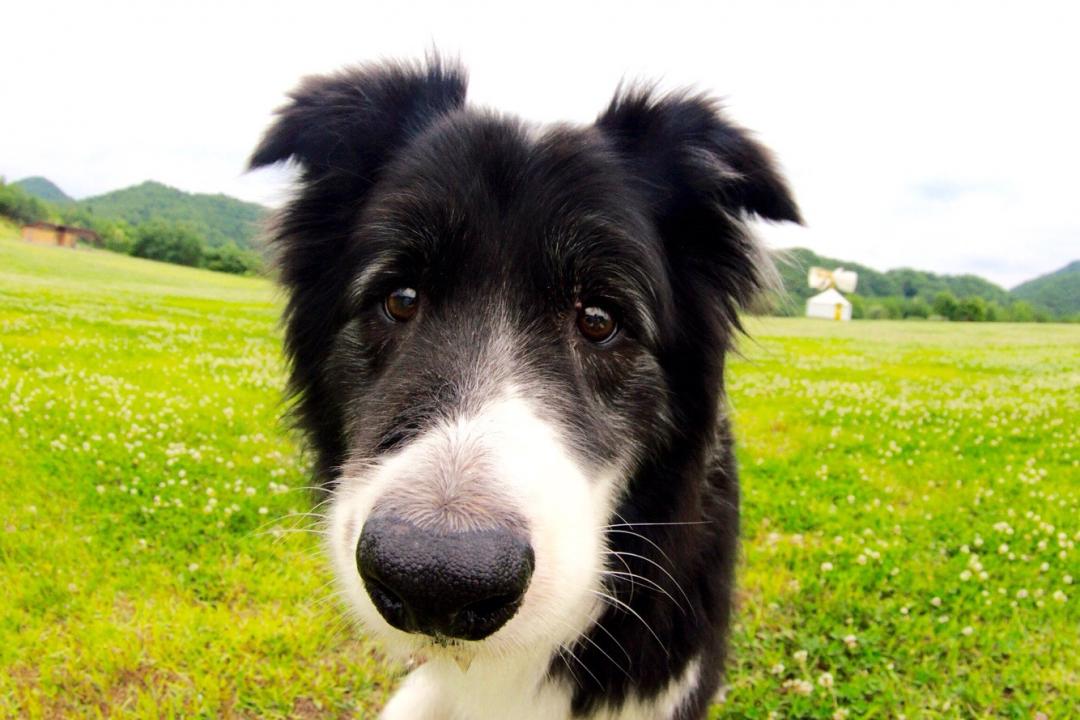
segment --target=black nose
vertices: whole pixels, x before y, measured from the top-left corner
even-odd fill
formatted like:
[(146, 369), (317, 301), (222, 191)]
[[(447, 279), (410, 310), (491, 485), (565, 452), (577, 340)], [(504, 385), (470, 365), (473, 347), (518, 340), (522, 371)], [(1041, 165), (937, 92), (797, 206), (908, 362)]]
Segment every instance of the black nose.
[(453, 531), (424, 528), (394, 516), (376, 516), (366, 520), (356, 551), (358, 568), (368, 593), (379, 612), (390, 625), (407, 632), (477, 641), (492, 634), (506, 623), (516, 612), (528, 586), (534, 566), (534, 553), (527, 540), (511, 530), (497, 529)]

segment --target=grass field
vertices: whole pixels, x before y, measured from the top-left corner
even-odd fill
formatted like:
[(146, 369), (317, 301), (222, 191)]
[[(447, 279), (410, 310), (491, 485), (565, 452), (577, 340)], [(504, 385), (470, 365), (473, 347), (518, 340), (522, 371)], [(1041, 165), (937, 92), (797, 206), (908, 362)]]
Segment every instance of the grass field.
[[(9, 238), (0, 243), (0, 714), (13, 717), (372, 717), (401, 674), (340, 619), (310, 525), (288, 514), (305, 512), (306, 465), (297, 442), (280, 423), (282, 372), (275, 321), (279, 304), (267, 282), (174, 267), (103, 253), (31, 247)], [(1080, 718), (1080, 326), (859, 322), (846, 325), (800, 320), (752, 321), (753, 339), (729, 371), (743, 470), (745, 521), (740, 603), (727, 696), (715, 717), (868, 718)]]

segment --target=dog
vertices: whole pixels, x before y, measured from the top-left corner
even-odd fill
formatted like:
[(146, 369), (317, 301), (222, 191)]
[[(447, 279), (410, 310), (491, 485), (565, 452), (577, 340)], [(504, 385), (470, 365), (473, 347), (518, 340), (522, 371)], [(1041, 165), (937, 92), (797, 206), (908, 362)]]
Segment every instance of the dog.
[(731, 615), (739, 520), (737, 472), (724, 395), (725, 356), (740, 332), (739, 317), (772, 283), (775, 270), (747, 224), (754, 218), (801, 223), (797, 206), (770, 153), (725, 116), (716, 100), (688, 91), (663, 94), (649, 86), (624, 87), (592, 125), (537, 126), (465, 103), (467, 76), (457, 64), (433, 57), (418, 63), (382, 62), (306, 79), (293, 91), (250, 158), (252, 168), (290, 161), (299, 169), (295, 192), (270, 232), (285, 295), (284, 332), (296, 418), (312, 448), (318, 485), (324, 490), (326, 548), (350, 612), (395, 655), (416, 665), (382, 711), (386, 720), (702, 719), (721, 682)]

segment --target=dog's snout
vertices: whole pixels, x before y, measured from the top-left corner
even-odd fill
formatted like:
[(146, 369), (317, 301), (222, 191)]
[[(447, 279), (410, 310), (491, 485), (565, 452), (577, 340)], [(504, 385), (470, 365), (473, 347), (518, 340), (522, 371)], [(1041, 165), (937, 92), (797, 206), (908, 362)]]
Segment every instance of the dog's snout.
[(403, 631), (466, 640), (480, 640), (494, 633), (515, 614), (528, 587), (535, 563), (533, 549), (526, 538), (511, 529), (491, 529), (458, 531), (427, 528), (393, 516), (375, 516), (365, 523), (356, 550), (358, 568), (366, 589), (376, 608), (389, 624)]

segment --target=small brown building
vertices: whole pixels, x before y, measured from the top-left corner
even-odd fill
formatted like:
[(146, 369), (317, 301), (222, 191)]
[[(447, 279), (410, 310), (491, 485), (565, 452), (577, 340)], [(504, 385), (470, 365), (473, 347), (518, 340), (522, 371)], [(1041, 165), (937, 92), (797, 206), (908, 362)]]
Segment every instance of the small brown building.
[(101, 239), (98, 233), (88, 229), (43, 222), (36, 222), (22, 226), (22, 238), (26, 241), (36, 244), (57, 246), (74, 248), (79, 239), (97, 246), (101, 246)]

